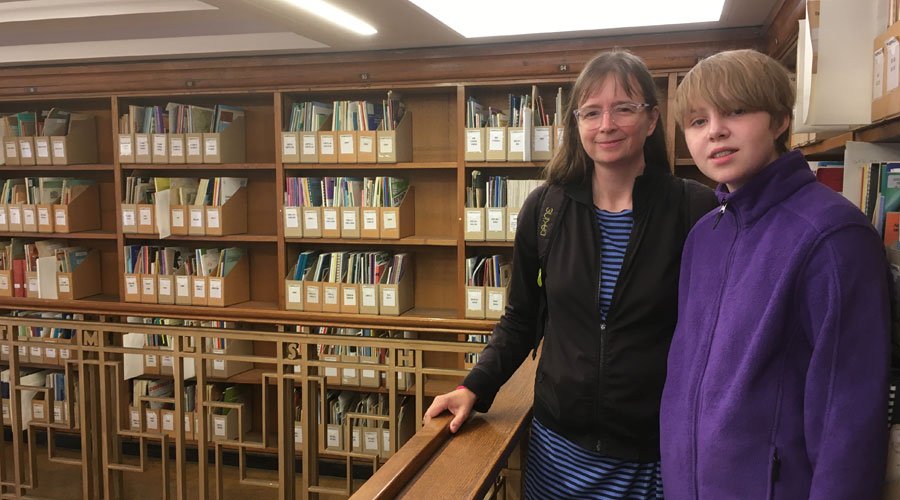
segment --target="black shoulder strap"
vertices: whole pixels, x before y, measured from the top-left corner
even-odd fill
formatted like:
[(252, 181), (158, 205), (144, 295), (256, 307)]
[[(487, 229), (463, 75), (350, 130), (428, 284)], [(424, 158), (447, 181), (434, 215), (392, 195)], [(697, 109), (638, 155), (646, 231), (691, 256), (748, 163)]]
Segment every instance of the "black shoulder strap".
[(567, 206), (567, 198), (562, 187), (554, 185), (548, 185), (541, 196), (539, 209), (537, 213), (537, 246), (539, 263), (538, 276), (536, 276), (537, 284), (541, 289), (539, 295), (538, 313), (532, 352), (532, 358), (536, 357), (537, 349), (544, 334), (548, 319), (546, 291), (543, 286), (544, 279), (546, 275), (546, 264), (550, 249), (558, 233), (558, 229), (562, 221), (562, 217)]

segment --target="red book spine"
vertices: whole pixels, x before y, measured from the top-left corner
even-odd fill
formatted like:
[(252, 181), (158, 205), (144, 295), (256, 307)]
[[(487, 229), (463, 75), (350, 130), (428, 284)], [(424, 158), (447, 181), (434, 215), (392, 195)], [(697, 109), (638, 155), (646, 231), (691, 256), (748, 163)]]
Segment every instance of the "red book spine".
[(13, 296), (18, 297), (26, 297), (26, 282), (25, 277), (26, 263), (25, 259), (15, 259), (13, 262)]

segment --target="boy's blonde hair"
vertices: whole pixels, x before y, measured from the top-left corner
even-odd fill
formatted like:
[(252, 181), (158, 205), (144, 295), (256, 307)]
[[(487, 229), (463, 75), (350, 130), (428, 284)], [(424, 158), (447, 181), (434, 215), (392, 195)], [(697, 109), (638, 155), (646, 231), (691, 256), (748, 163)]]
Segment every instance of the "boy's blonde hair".
[[(721, 52), (700, 61), (686, 76), (678, 87), (675, 95), (674, 110), (676, 121), (683, 129), (691, 108), (701, 101), (705, 101), (720, 112), (725, 113), (738, 109), (768, 112), (772, 118), (772, 127), (777, 126), (786, 118), (791, 119), (795, 98), (795, 92), (788, 73), (782, 65), (770, 57), (751, 49)], [(775, 142), (779, 153), (785, 152), (790, 130), (789, 126)]]

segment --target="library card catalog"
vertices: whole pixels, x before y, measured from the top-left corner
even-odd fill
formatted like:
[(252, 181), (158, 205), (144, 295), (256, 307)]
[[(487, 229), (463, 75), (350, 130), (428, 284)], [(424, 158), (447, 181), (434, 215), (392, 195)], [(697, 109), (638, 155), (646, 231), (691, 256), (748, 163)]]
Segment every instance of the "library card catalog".
[(482, 129), (472, 129), (466, 131), (466, 151), (473, 153), (481, 152), (482, 150), (481, 140), (482, 134)]

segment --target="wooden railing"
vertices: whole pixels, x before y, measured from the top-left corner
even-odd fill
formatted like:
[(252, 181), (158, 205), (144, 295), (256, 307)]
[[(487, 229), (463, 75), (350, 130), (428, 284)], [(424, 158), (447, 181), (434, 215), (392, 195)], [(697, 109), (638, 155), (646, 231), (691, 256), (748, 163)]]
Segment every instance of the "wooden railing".
[(514, 470), (505, 477), (500, 474), (509, 462), (511, 470), (519, 464), (523, 464), (532, 412), (534, 375), (537, 363), (529, 358), (499, 392), (489, 412), (475, 415), (453, 436), (449, 432), (450, 415), (445, 413), (424, 426), (359, 489), (350, 499), (432, 498), (481, 499), (495, 486), (505, 482), (504, 486), (521, 491), (521, 471)]

